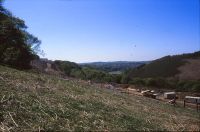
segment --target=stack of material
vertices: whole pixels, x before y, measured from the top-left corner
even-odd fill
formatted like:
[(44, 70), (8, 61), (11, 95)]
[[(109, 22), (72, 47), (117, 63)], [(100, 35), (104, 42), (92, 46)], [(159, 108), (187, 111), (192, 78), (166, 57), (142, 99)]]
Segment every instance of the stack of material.
[(175, 99), (176, 97), (176, 93), (174, 92), (168, 92), (164, 93), (164, 98), (167, 99)]
[(146, 91), (142, 91), (141, 93), (143, 96), (151, 98), (156, 99), (156, 98), (158, 94), (154, 94), (156, 93), (149, 91), (151, 90), (144, 90)]
[(145, 94), (150, 92), (150, 90), (144, 90), (146, 91), (142, 91), (141, 94), (144, 95), (145, 95)]
[(115, 87), (113, 85), (109, 84), (105, 84), (104, 87), (107, 89), (114, 89)]

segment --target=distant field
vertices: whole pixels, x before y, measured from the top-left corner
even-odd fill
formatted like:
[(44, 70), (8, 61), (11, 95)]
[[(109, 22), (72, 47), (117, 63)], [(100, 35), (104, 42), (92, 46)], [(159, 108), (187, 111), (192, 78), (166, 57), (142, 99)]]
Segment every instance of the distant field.
[(109, 74), (115, 74), (119, 75), (123, 73), (120, 71), (115, 71), (113, 72), (109, 72)]
[(150, 63), (150, 61), (137, 61), (139, 62), (135, 61), (137, 62), (121, 61), (117, 61), (115, 62), (100, 62), (86, 63), (79, 64), (82, 66), (87, 66), (97, 69), (108, 72), (114, 72), (118, 71), (122, 72), (131, 68), (135, 68), (140, 66), (146, 64)]
[(200, 113), (198, 113), (194, 110), (180, 107), (175, 107), (160, 101), (155, 100), (138, 96), (130, 96), (113, 91), (102, 89), (79, 82), (75, 80), (68, 80), (68, 81), (52, 76), (42, 74), (30, 73), (16, 70), (0, 66), (0, 131), (38, 131), (42, 130), (49, 131), (80, 131), (82, 130), (87, 131), (91, 130), (106, 131), (125, 131), (129, 130), (136, 131), (136, 130), (140, 131), (144, 130), (149, 131), (158, 131), (162, 130), (169, 131), (200, 131)]

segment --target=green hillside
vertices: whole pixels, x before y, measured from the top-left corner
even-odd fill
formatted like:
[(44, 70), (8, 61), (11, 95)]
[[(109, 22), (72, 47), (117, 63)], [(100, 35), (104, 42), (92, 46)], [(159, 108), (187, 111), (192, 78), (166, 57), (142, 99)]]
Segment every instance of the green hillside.
[(179, 72), (178, 68), (183, 65), (187, 63), (186, 59), (200, 59), (200, 51), (197, 52), (189, 54), (185, 54), (172, 56), (167, 56), (157, 60), (153, 61), (150, 63), (139, 67), (134, 69), (128, 70), (125, 74), (130, 77), (136, 77), (147, 78), (152, 77), (150, 78), (161, 77), (172, 77), (179, 73)]
[(200, 115), (195, 110), (189, 109), (185, 109), (181, 106), (175, 107), (165, 103), (155, 100), (138, 96), (129, 96), (115, 91), (111, 91), (93, 86), (87, 84), (76, 80), (67, 80), (49, 75), (32, 73), (20, 71), (5, 67), (0, 66), (0, 123), (0, 131), (77, 131), (81, 130), (88, 131), (90, 130), (107, 131), (146, 130), (146, 131), (155, 130), (180, 131), (188, 130), (195, 131), (199, 131)]
[(85, 63), (79, 64), (82, 66), (93, 67), (93, 68), (101, 70), (107, 72), (114, 72), (118, 71), (122, 72), (126, 70), (131, 68), (135, 68), (141, 66), (141, 65), (149, 63), (149, 61), (140, 61), (136, 62), (138, 61), (133, 62), (129, 61), (131, 62), (127, 61), (118, 61), (114, 62), (99, 62)]

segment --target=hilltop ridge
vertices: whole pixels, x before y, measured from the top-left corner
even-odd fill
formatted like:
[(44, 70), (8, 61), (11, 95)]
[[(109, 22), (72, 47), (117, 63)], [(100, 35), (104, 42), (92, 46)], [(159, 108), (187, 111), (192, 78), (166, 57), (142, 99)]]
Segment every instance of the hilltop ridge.
[[(194, 71), (198, 73), (199, 73), (200, 69), (200, 67), (194, 65), (200, 64), (197, 62), (200, 62), (200, 51), (197, 52), (179, 55), (170, 56), (166, 56), (159, 59), (153, 61), (148, 64), (142, 65), (141, 67), (135, 68), (132, 69), (127, 71), (127, 75), (131, 77), (152, 78), (150, 77), (167, 77), (165, 78), (174, 77), (180, 77), (180, 79), (184, 79), (183, 78), (187, 79), (196, 80), (200, 79), (200, 76), (196, 75), (198, 74), (190, 74), (190, 76), (188, 79), (187, 76), (189, 74), (181, 74), (183, 73), (187, 71), (188, 72), (194, 73)], [(190, 67), (186, 68), (183, 67), (188, 67), (186, 66), (190, 65)], [(181, 75), (181, 78), (180, 76)]]
[(151, 61), (114, 61), (112, 62), (98, 62), (84, 63), (80, 63), (81, 66), (87, 66), (101, 70), (108, 72), (114, 72), (118, 71), (122, 72), (126, 70), (131, 68), (135, 68), (145, 64), (147, 64)]

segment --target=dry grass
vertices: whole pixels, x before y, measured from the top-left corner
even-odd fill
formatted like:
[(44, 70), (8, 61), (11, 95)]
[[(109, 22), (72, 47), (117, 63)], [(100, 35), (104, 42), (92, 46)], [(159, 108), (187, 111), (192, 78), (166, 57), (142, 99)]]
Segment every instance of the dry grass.
[(38, 131), (42, 130), (49, 131), (87, 131), (91, 130), (108, 131), (124, 131), (128, 130), (151, 131), (155, 130), (180, 131), (200, 131), (200, 114), (193, 110), (180, 107), (175, 107), (168, 104), (151, 99), (138, 96), (129, 96), (125, 94), (122, 94), (116, 91), (112, 91), (92, 86), (86, 83), (81, 83), (75, 80), (71, 80), (67, 81), (56, 77), (42, 74), (37, 74), (19, 71), (12, 69), (0, 66), (0, 123), (0, 131)]
[(180, 69), (178, 69), (180, 72), (181, 73), (175, 76), (177, 76), (182, 80), (200, 80), (200, 68), (199, 70), (200, 64), (200, 58), (196, 58), (198, 59), (189, 59), (185, 60), (188, 62), (186, 64), (178, 68)]

